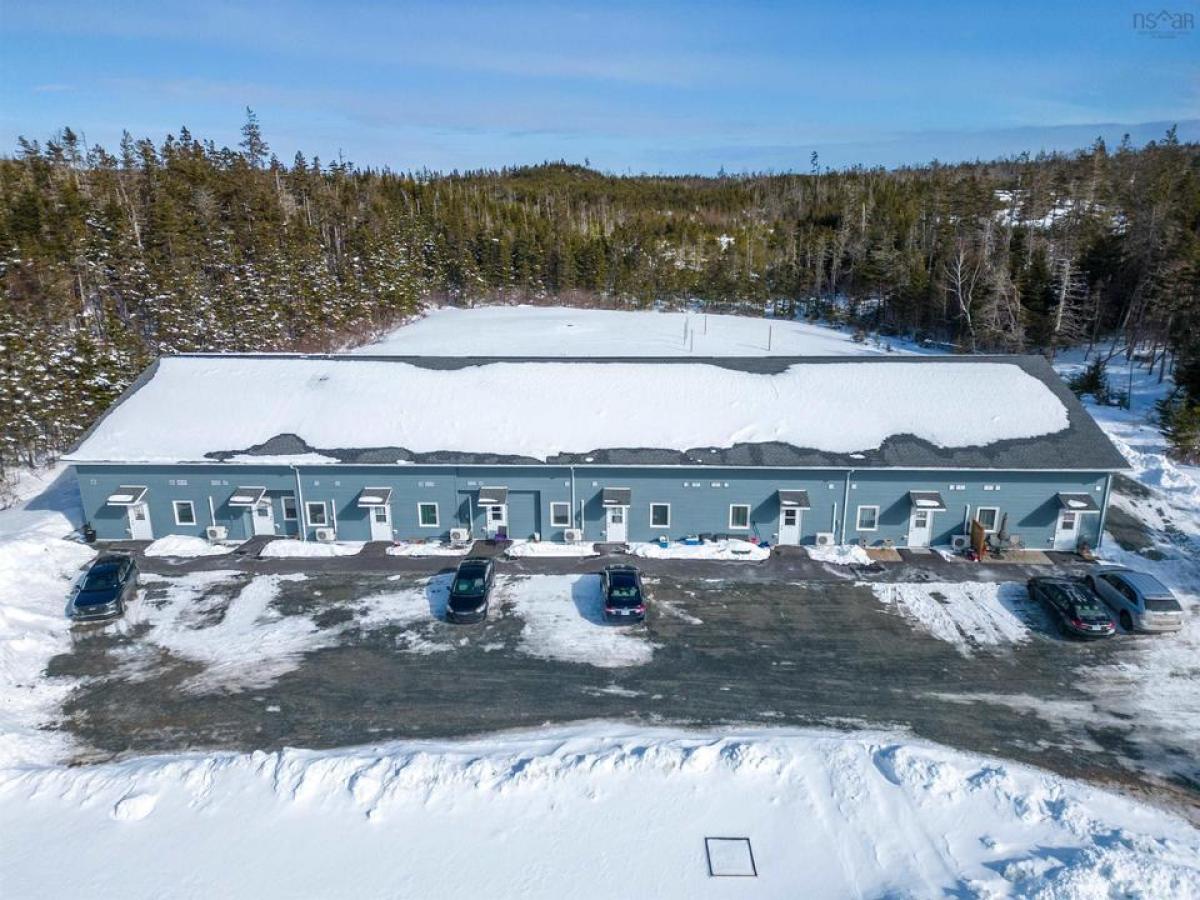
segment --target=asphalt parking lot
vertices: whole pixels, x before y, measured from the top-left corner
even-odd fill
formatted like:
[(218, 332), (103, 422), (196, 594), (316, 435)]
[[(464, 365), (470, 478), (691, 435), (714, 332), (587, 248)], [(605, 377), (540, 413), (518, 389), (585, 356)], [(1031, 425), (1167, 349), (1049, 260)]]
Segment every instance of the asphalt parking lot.
[[(390, 574), (328, 570), (302, 575), (285, 565), (193, 565), (148, 572), (138, 610), (117, 626), (75, 628), (73, 650), (54, 659), (49, 672), (78, 679), (60, 723), (86, 746), (81, 762), (158, 751), (344, 746), (397, 738), (441, 737), (585, 719), (622, 719), (662, 725), (707, 726), (748, 723), (842, 728), (897, 727), (940, 743), (1036, 764), (1067, 775), (1144, 790), (1181, 807), (1200, 803), (1200, 776), (1194, 748), (1123, 709), (1088, 715), (1097, 702), (1079, 673), (1120, 663), (1142, 636), (1085, 644), (1061, 639), (1039, 607), (1018, 598), (1013, 609), (1031, 632), (1024, 642), (964, 649), (922, 632), (874, 596), (865, 573), (835, 572), (820, 580), (790, 580), (768, 567), (729, 565), (716, 568), (659, 564), (648, 576), (651, 609), (644, 625), (617, 629), (600, 623), (580, 571), (596, 571), (598, 563), (584, 560), (545, 576), (527, 562), (505, 566), (490, 619), (482, 626), (452, 626), (439, 619), (448, 563), (427, 561)], [(898, 567), (887, 576), (919, 581), (934, 578), (927, 569)], [(1020, 581), (1028, 574), (1009, 566), (1000, 574)], [(979, 575), (981, 567), (959, 566), (965, 577)]]

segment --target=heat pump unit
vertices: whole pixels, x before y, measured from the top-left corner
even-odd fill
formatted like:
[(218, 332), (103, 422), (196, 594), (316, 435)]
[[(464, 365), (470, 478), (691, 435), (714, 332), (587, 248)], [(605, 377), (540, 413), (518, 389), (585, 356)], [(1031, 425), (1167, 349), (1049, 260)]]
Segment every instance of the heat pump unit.
[(818, 532), (815, 536), (815, 542), (817, 546), (832, 546), (835, 541), (834, 534), (831, 532)]
[(951, 543), (952, 549), (961, 551), (967, 549), (969, 545), (969, 536), (964, 534), (956, 534), (951, 537)]
[(226, 526), (209, 526), (205, 528), (206, 538), (211, 542), (217, 542), (226, 540), (228, 531)]
[(336, 533), (335, 529), (327, 527), (315, 528), (315, 537), (318, 542), (332, 542), (336, 540)]
[(452, 528), (449, 533), (451, 542), (457, 544), (466, 544), (470, 539), (470, 533), (469, 529), (463, 528)]
[(583, 541), (583, 531), (580, 529), (564, 529), (564, 540), (568, 543), (578, 543)]

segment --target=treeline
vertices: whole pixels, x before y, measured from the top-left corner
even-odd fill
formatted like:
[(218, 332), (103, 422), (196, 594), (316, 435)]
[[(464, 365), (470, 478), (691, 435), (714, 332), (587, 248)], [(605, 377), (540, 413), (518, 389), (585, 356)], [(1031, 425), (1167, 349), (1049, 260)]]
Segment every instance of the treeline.
[[(29, 462), (60, 451), (159, 353), (193, 350), (314, 350), (339, 348), (392, 326), (433, 296), (456, 302), (503, 299), (633, 305), (689, 300), (819, 312), (883, 331), (927, 336), (965, 351), (1054, 350), (1118, 332), (1122, 346), (1145, 346), (1160, 365), (1200, 360), (1200, 147), (1178, 142), (1173, 131), (1145, 147), (1096, 145), (1081, 153), (891, 170), (822, 170), (814, 157), (809, 173), (703, 177), (618, 177), (563, 163), (511, 169), (445, 174), (382, 171), (297, 155), (289, 165), (275, 158), (250, 112), (238, 148), (218, 147), (183, 130), (158, 145), (126, 135), (118, 148), (87, 147), (68, 129), (44, 143), (22, 140), (14, 156), (0, 159), (0, 463)], [(1182, 411), (1200, 405), (1200, 383), (1188, 383), (1176, 404)]]

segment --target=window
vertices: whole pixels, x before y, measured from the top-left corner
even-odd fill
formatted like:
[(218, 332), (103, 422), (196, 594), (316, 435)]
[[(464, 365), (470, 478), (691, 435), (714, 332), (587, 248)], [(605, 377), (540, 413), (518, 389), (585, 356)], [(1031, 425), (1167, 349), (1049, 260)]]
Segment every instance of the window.
[(286, 495), (282, 497), (283, 515), (285, 521), (295, 521), (298, 517), (298, 510), (295, 496)]
[(437, 503), (426, 502), (418, 504), (418, 517), (420, 527), (437, 527), (439, 523), (438, 507)]
[(195, 525), (196, 521), (193, 503), (190, 501), (185, 501), (175, 500), (173, 504), (175, 524), (180, 525)]
[(323, 501), (306, 502), (306, 517), (310, 525), (317, 526), (324, 526), (328, 524), (326, 507)]
[(389, 520), (389, 509), (385, 506), (372, 507), (372, 516), (374, 521), (381, 524), (386, 524)]
[(975, 518), (984, 529), (988, 533), (996, 531), (997, 525), (999, 518), (999, 509), (992, 507), (978, 507)]
[(570, 504), (566, 502), (554, 502), (550, 503), (551, 521), (552, 527), (570, 527), (571, 523), (570, 510)]
[(876, 531), (878, 528), (878, 520), (879, 506), (860, 506), (857, 508), (856, 525), (856, 530), (861, 531)]
[(750, 506), (747, 504), (731, 504), (729, 508), (729, 527), (733, 529), (748, 529), (750, 524)]
[(650, 526), (656, 528), (668, 528), (670, 525), (670, 505), (667, 503), (650, 503)]

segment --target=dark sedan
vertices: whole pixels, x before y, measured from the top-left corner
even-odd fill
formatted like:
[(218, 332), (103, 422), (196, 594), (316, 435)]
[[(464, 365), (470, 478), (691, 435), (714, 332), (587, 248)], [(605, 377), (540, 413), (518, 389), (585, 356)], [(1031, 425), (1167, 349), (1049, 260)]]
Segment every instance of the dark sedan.
[(1112, 636), (1115, 631), (1115, 624), (1101, 600), (1083, 580), (1061, 577), (1036, 577), (1027, 582), (1031, 597), (1041, 601), (1055, 616), (1064, 634), (1084, 638), (1102, 638)]
[(133, 559), (126, 556), (106, 555), (97, 559), (80, 581), (71, 602), (70, 611), (71, 617), (78, 621), (96, 621), (114, 618), (123, 614), (127, 605), (133, 598), (137, 589), (138, 569)]
[(467, 558), (460, 563), (452, 583), (447, 606), (446, 619), (450, 622), (465, 624), (483, 621), (487, 616), (489, 604), (489, 596), (494, 580), (494, 562), (487, 558)]
[(605, 620), (609, 622), (624, 623), (636, 623), (644, 620), (646, 610), (644, 593), (639, 570), (633, 566), (623, 565), (607, 566), (601, 576)]

